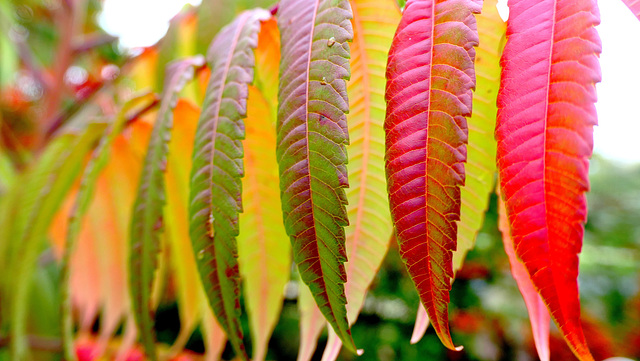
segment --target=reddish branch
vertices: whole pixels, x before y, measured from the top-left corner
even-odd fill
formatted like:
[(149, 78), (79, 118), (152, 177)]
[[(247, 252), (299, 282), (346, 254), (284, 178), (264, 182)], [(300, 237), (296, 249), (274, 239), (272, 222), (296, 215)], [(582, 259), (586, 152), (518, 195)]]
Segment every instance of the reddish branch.
[(46, 130), (52, 126), (46, 121), (53, 118), (59, 109), (62, 99), (64, 87), (64, 78), (66, 71), (72, 63), (73, 56), (73, 51), (72, 42), (75, 31), (75, 25), (76, 21), (74, 14), (76, 8), (72, 0), (64, 2), (64, 6), (60, 7), (55, 13), (55, 19), (58, 26), (58, 32), (60, 35), (56, 53), (54, 58), (51, 85), (51, 89), (45, 95), (44, 101), (45, 105), (43, 120), (45, 120), (41, 126), (41, 130), (38, 135), (37, 145), (42, 146), (46, 140)]

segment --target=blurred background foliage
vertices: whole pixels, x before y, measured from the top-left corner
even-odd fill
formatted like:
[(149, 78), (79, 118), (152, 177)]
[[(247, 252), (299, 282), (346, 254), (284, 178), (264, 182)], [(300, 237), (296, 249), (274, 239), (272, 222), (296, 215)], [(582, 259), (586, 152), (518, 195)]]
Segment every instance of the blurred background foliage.
[[(145, 88), (160, 92), (166, 63), (180, 57), (206, 53), (209, 44), (216, 32), (242, 10), (259, 6), (269, 8), (274, 0), (204, 0), (200, 7), (187, 7), (173, 19), (167, 35), (153, 47), (132, 51), (119, 46), (117, 40), (100, 28), (96, 19), (103, 3), (98, 0), (75, 1), (76, 9), (71, 17), (61, 9), (74, 0), (0, 0), (0, 205), (9, 202), (8, 189), (20, 179), (20, 174), (42, 151), (51, 135), (95, 107), (102, 113), (110, 114), (135, 92)], [(536, 355), (524, 303), (512, 278), (497, 226), (496, 196), (493, 195), (483, 228), (453, 286), (451, 312), (453, 338), (466, 348), (461, 352), (446, 351), (431, 328), (417, 345), (409, 345), (419, 298), (399, 258), (394, 242), (370, 291), (353, 333), (357, 345), (368, 349), (358, 360), (535, 360)], [(640, 165), (621, 164), (595, 155), (591, 163), (591, 191), (588, 195), (589, 214), (580, 268), (580, 285), (585, 334), (596, 359), (618, 356), (640, 358), (640, 221)], [(33, 357), (38, 360), (60, 360), (58, 285), (59, 266), (48, 242), (43, 244), (31, 288), (29, 319), (30, 342), (37, 350)], [(295, 275), (287, 287), (285, 305), (270, 343), (268, 360), (295, 360), (298, 351), (299, 321), (296, 303), (298, 286)], [(170, 281), (168, 291), (160, 300), (156, 321), (158, 341), (171, 345), (178, 336), (181, 321)], [(552, 328), (551, 353), (553, 361), (575, 359), (557, 331)], [(8, 341), (6, 315), (0, 312), (0, 360), (7, 360)], [(197, 329), (187, 343), (185, 348), (199, 354), (204, 348), (201, 332)], [(193, 99), (200, 98), (202, 89), (197, 82), (185, 91)], [(324, 330), (313, 359), (320, 359), (327, 336)], [(357, 356), (343, 351), (339, 359), (352, 360)], [(232, 354), (228, 344), (222, 358), (229, 359)], [(0, 263), (0, 277), (12, 277), (5, 273)], [(99, 320), (92, 327), (96, 331), (100, 328)], [(245, 316), (245, 334), (249, 334)]]

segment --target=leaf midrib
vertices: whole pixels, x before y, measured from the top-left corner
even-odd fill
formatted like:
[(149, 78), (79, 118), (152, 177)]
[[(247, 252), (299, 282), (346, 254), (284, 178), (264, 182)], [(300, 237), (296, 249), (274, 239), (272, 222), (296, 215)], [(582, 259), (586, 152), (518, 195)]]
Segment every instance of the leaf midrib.
[[(432, 87), (433, 65), (435, 46), (436, 11), (437, 1), (431, 3), (431, 27), (430, 56), (428, 76), (429, 85), (428, 86), (428, 96), (427, 109), (425, 113), (427, 118), (427, 132), (425, 142), (425, 205), (424, 209), (425, 213), (425, 220), (426, 256), (427, 260), (426, 265), (428, 277), (429, 287), (428, 295), (431, 300), (432, 307), (435, 310), (437, 302), (434, 292), (435, 288), (431, 263), (431, 247), (429, 239), (429, 226), (428, 201), (429, 196), (428, 181), (429, 177), (428, 173), (429, 147), (429, 142), (430, 138), (429, 130), (431, 114), (432, 96)], [(435, 326), (441, 324), (439, 317), (435, 316), (431, 321)]]
[[(553, 56), (555, 50), (557, 17), (558, 0), (553, 0), (553, 8), (551, 30), (551, 36), (549, 48), (549, 53), (546, 88), (545, 107), (544, 128), (543, 137), (544, 151), (542, 156), (543, 170), (542, 180), (544, 188), (543, 195), (545, 224), (548, 230), (549, 224), (549, 220), (550, 210), (548, 209), (547, 192), (547, 174), (548, 170), (547, 163), (548, 135), (549, 127), (550, 109), (549, 100), (551, 95)], [(550, 246), (551, 241), (547, 230), (547, 235), (546, 242), (549, 246), (549, 254), (551, 258), (548, 265), (553, 282), (555, 286), (552, 290), (559, 303), (559, 307), (560, 317), (556, 316), (554, 312), (550, 313), (559, 320), (569, 321), (570, 320), (565, 309), (565, 303), (561, 301), (558, 289), (563, 286), (561, 281), (562, 277), (559, 276), (553, 261), (555, 257), (554, 247)], [(583, 345), (573, 345), (573, 341), (569, 343), (573, 347)], [(563, 329), (566, 323), (558, 326)]]

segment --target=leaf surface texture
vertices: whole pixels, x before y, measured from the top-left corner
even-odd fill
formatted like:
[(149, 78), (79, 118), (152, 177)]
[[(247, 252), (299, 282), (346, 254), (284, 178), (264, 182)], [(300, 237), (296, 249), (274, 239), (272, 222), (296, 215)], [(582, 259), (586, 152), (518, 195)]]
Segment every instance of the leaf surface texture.
[(286, 0), (279, 3), (278, 20), (282, 42), (282, 54), (280, 68), (279, 101), (277, 132), (277, 159), (279, 164), (281, 197), (286, 231), (291, 240), (294, 258), (303, 281), (310, 289), (323, 315), (349, 349), (355, 351), (345, 309), (346, 300), (344, 286), (346, 275), (344, 264), (346, 257), (344, 228), (348, 223), (346, 208), (347, 200), (344, 188), (348, 187), (346, 146), (348, 142), (346, 115), (349, 109), (346, 82), (350, 75), (349, 59), (350, 55), (349, 41), (353, 40), (352, 13), (348, 0)]
[(238, 267), (236, 238), (239, 232), (238, 218), (242, 208), (241, 196), (242, 192), (241, 178), (244, 172), (242, 140), (245, 135), (243, 120), (247, 112), (248, 85), (253, 81), (254, 50), (257, 45), (260, 21), (269, 17), (269, 13), (263, 10), (243, 12), (218, 34), (212, 43), (209, 58), (211, 74), (196, 133), (192, 163), (190, 194), (190, 234), (204, 288), (214, 313), (229, 338), (238, 356), (244, 359), (248, 359), (242, 340), (243, 336), (239, 320), (240, 312), (240, 280)]
[[(354, 39), (351, 45), (351, 78), (347, 85), (347, 91), (351, 108), (348, 117), (350, 143), (347, 147), (349, 161), (348, 166), (350, 187), (346, 191), (348, 201), (347, 210), (350, 224), (345, 228), (346, 236), (346, 249), (348, 261), (345, 265), (347, 277), (345, 292), (347, 300), (347, 316), (351, 326), (355, 322), (364, 302), (367, 290), (376, 274), (388, 249), (390, 237), (393, 231), (390, 217), (384, 170), (384, 122), (386, 106), (384, 99), (386, 60), (393, 36), (400, 19), (400, 11), (394, 0), (371, 1), (367, 0), (351, 0), (353, 15), (352, 24), (354, 31)], [(333, 331), (329, 329), (329, 337), (323, 359), (335, 360), (339, 353), (342, 344)], [(315, 308), (311, 308), (311, 312), (320, 312)], [(314, 347), (317, 341), (313, 339)], [(308, 317), (311, 321), (316, 318)]]
[[(476, 87), (473, 98), (473, 113), (468, 122), (468, 138), (465, 185), (461, 189), (461, 211), (458, 226), (457, 248), (453, 255), (453, 269), (455, 274), (461, 269), (466, 255), (474, 246), (476, 237), (482, 226), (489, 202), (489, 195), (494, 189), (496, 166), (496, 144), (493, 134), (495, 127), (497, 109), (496, 102), (500, 79), (500, 56), (506, 30), (506, 25), (498, 13), (495, 0), (484, 0), (482, 13), (476, 16), (479, 36), (479, 44), (476, 50), (477, 54), (475, 61)], [(428, 325), (428, 317), (424, 308), (419, 308), (412, 342), (417, 342), (424, 334)]]
[(391, 211), (395, 226), (400, 254), (415, 285), (436, 332), (446, 347), (455, 349), (449, 332), (448, 317), (449, 292), (453, 275), (452, 255), (456, 248), (457, 228), (456, 221), (460, 220), (460, 187), (465, 183), (464, 162), (466, 158), (467, 126), (466, 118), (471, 115), (472, 89), (475, 85), (474, 60), (478, 38), (474, 13), (480, 13), (481, 2), (466, 0), (443, 1), (408, 1), (390, 51), (387, 68), (387, 84), (386, 91), (387, 111), (385, 124), (386, 138), (386, 170)]
[(592, 154), (593, 140), (593, 125), (597, 124), (595, 83), (601, 80), (598, 57), (602, 47), (595, 27), (599, 22), (599, 14), (595, 0), (578, 1), (544, 0), (511, 0), (509, 4), (510, 12), (507, 30), (507, 41), (501, 61), (503, 67), (501, 87), (498, 97), (498, 112), (496, 138), (498, 142), (497, 159), (501, 184), (516, 254), (523, 262), (534, 284), (570, 347), (580, 360), (593, 360), (582, 332), (577, 276), (578, 272), (578, 255), (581, 249), (587, 211), (585, 193), (588, 189), (588, 157)]

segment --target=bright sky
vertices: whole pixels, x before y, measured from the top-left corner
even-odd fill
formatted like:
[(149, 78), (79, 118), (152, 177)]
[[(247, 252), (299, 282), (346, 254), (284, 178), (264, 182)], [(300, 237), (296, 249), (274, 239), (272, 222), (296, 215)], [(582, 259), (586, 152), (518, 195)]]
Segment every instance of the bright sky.
[(187, 4), (198, 5), (202, 0), (104, 0), (103, 11), (99, 18), (100, 24), (111, 34), (120, 37), (120, 43), (125, 47), (129, 48), (154, 45), (165, 33), (168, 29), (170, 19), (174, 16)]
[[(599, 117), (599, 125), (594, 132), (595, 152), (612, 159), (627, 163), (640, 163), (640, 111), (635, 107), (640, 105), (640, 47), (636, 46), (640, 33), (640, 23), (620, 0), (599, 0), (601, 16), (601, 24), (598, 29), (603, 45), (603, 51), (601, 55), (602, 81), (597, 87), (599, 100), (596, 105)], [(121, 44), (128, 48), (152, 45), (164, 35), (168, 27), (168, 21), (187, 3), (198, 5), (202, 0), (104, 0), (104, 12), (100, 17), (100, 23), (112, 34), (120, 37)]]

